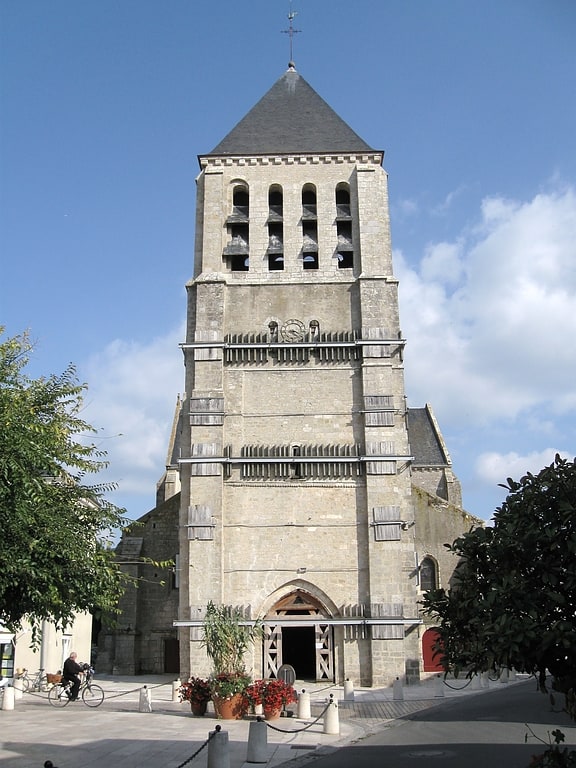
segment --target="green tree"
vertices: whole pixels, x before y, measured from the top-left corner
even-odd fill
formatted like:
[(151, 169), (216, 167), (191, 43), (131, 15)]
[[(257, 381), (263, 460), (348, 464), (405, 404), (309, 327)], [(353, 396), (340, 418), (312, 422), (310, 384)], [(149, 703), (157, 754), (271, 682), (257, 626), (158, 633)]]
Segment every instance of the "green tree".
[(469, 674), (495, 669), (501, 666), (536, 675), (544, 691), (547, 671), (554, 677), (554, 687), (567, 694), (567, 707), (574, 718), (574, 687), (576, 683), (576, 463), (556, 456), (554, 462), (535, 475), (528, 473), (518, 481), (507, 479), (507, 498), (494, 514), (492, 526), (473, 529), (446, 547), (460, 557), (451, 588), (430, 591), (423, 596), (424, 612), (437, 620), (446, 667), (457, 674), (464, 671)]
[(122, 590), (123, 578), (107, 539), (114, 530), (125, 526), (124, 512), (103, 497), (114, 487), (106, 484), (88, 484), (85, 479), (107, 466), (104, 453), (93, 444), (95, 430), (81, 418), (85, 385), (78, 383), (74, 367), (70, 366), (60, 375), (32, 380), (24, 373), (32, 348), (27, 334), (0, 340), (0, 563), (0, 622), (13, 630), (18, 629), (25, 617), (37, 629), (43, 619), (63, 626), (70, 622), (77, 611), (114, 610)]

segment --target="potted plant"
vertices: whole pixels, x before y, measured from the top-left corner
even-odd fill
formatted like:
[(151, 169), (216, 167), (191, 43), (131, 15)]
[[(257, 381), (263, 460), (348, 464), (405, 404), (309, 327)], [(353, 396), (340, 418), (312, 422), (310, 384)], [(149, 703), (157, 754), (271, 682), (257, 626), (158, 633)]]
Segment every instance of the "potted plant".
[(249, 647), (262, 632), (261, 626), (258, 622), (253, 625), (247, 624), (239, 611), (226, 606), (216, 606), (211, 600), (208, 604), (203, 628), (204, 632), (203, 644), (213, 665), (213, 672), (210, 679), (212, 697), (217, 715), (225, 719), (240, 719), (246, 712), (246, 706), (243, 694), (246, 687), (250, 682), (250, 677), (245, 670), (244, 657)]
[(179, 695), (180, 701), (186, 701), (190, 702), (192, 714), (199, 716), (204, 715), (206, 711), (208, 702), (211, 698), (211, 686), (209, 681), (203, 678), (195, 677), (191, 677), (188, 681), (181, 684), (179, 688)]
[(269, 720), (278, 718), (286, 705), (297, 701), (297, 695), (295, 689), (290, 685), (280, 679), (262, 679), (254, 682), (247, 687), (244, 694), (247, 706), (253, 706), (262, 705), (265, 718)]

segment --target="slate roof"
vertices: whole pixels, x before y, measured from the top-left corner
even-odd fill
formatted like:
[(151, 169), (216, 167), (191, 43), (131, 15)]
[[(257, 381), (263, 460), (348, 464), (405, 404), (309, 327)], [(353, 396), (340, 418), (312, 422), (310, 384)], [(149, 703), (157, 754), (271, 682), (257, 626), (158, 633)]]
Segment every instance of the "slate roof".
[(409, 408), (407, 412), (407, 426), (411, 452), (414, 457), (414, 466), (447, 466), (449, 462), (445, 454), (435, 425), (427, 408)]
[(248, 113), (208, 155), (259, 155), (316, 153), (321, 154), (375, 151), (350, 128), (298, 73), (294, 68), (290, 67)]

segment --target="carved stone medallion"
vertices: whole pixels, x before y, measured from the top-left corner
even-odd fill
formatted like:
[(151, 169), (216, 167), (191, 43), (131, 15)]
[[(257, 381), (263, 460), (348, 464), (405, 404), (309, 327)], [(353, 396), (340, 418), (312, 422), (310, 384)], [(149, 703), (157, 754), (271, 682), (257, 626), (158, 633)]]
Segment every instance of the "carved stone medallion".
[(305, 326), (301, 321), (294, 319), (290, 319), (283, 324), (280, 330), (282, 338), (287, 342), (294, 342), (302, 340), (305, 334)]

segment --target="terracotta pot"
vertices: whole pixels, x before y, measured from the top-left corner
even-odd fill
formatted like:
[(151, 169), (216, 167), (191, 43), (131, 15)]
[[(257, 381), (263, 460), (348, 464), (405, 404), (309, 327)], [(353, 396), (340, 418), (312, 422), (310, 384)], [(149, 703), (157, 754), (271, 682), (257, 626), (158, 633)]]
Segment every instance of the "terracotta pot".
[(242, 694), (236, 694), (229, 698), (221, 698), (217, 696), (213, 697), (214, 706), (217, 717), (221, 719), (235, 720), (242, 719), (245, 713), (245, 709), (244, 698)]
[(265, 720), (274, 720), (280, 718), (282, 710), (282, 708), (271, 708), (263, 707), (264, 714)]
[(191, 711), (194, 716), (202, 716), (206, 713), (207, 707), (207, 700), (199, 703), (194, 702), (190, 702), (191, 707)]

